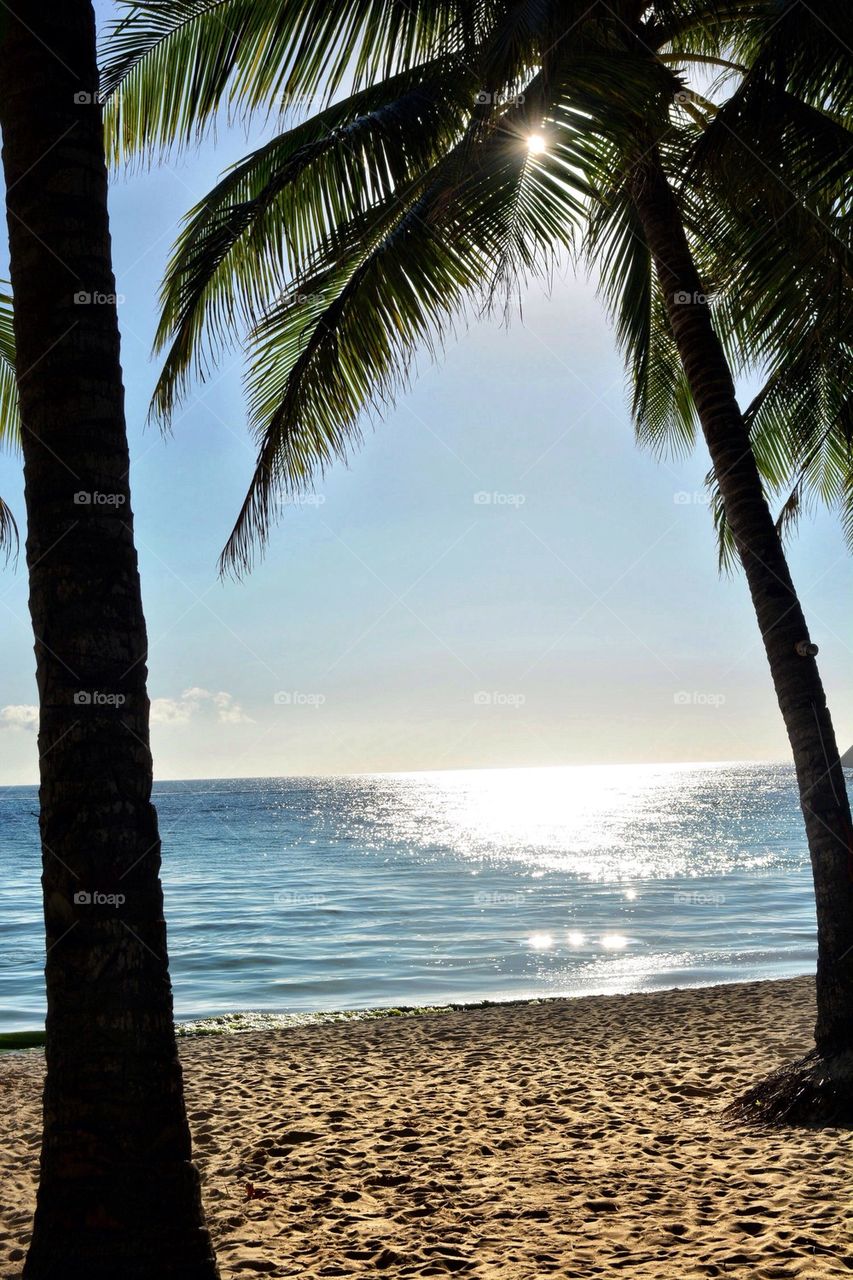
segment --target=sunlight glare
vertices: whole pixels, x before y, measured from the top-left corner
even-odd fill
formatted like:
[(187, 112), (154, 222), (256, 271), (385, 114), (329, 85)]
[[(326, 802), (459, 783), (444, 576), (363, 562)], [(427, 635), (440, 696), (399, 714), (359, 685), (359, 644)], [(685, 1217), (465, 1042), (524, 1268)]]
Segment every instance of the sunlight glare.
[(544, 152), (547, 144), (545, 138), (540, 134), (530, 134), (527, 139), (527, 145), (528, 151), (532, 154), (540, 154)]

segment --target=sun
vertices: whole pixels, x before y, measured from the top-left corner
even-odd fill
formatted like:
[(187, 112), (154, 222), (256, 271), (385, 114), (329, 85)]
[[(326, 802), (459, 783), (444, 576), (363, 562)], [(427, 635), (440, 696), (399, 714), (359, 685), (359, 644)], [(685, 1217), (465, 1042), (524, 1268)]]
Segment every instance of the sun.
[(540, 154), (546, 150), (546, 139), (540, 134), (530, 134), (527, 139), (527, 145), (528, 151), (532, 154)]

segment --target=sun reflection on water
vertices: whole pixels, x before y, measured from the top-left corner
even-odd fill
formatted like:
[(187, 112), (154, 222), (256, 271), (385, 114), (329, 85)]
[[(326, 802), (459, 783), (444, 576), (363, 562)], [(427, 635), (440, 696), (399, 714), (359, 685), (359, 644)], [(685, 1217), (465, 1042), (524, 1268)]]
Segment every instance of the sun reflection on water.
[[(752, 869), (777, 865), (786, 851), (773, 848), (771, 827), (764, 849), (739, 836), (738, 825), (748, 826), (754, 818), (744, 801), (743, 766), (715, 765), (642, 765), (454, 771), (386, 776), (383, 780), (388, 808), (368, 815), (374, 821), (393, 820), (395, 835), (426, 856), (449, 844), (458, 855), (498, 862), (524, 862), (533, 874), (567, 872), (596, 881), (633, 881), (697, 875), (697, 852), (702, 852), (702, 874), (723, 874), (742, 865), (746, 845)], [(639, 892), (632, 884), (624, 889), (624, 897), (633, 903)]]

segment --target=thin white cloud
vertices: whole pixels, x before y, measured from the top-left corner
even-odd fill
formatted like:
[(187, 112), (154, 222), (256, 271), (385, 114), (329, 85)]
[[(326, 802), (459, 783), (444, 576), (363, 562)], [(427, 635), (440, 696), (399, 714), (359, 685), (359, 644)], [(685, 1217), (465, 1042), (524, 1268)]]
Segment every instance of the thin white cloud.
[(214, 693), (199, 687), (193, 687), (184, 691), (180, 698), (156, 698), (151, 701), (151, 723), (163, 725), (181, 725), (187, 723), (198, 715), (213, 712), (220, 723), (250, 723), (251, 719), (230, 693), (223, 691)]
[(220, 691), (213, 696), (213, 701), (217, 711), (218, 720), (225, 723), (233, 723), (250, 722), (250, 717), (246, 715), (241, 707), (229, 693)]
[(184, 724), (190, 719), (190, 711), (187, 705), (178, 700), (166, 698), (156, 698), (151, 701), (150, 718), (151, 724)]
[[(151, 704), (151, 724), (170, 725), (185, 724), (198, 715), (213, 711), (218, 722), (232, 724), (253, 722), (230, 693), (223, 691), (213, 693), (198, 686), (185, 690), (180, 698), (154, 698)], [(37, 706), (11, 704), (0, 708), (0, 728), (8, 728), (35, 732), (38, 727), (39, 712)]]
[(36, 731), (38, 727), (39, 712), (37, 707), (32, 705), (7, 705), (0, 709), (0, 725), (27, 731)]

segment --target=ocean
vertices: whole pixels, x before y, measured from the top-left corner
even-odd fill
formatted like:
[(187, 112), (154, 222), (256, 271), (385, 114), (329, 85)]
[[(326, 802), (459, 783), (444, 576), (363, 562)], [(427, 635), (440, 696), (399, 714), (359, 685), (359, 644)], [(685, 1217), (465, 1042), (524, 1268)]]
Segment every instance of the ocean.
[[(163, 871), (176, 1015), (181, 1021), (243, 1010), (293, 1013), (618, 992), (788, 976), (812, 972), (816, 957), (812, 882), (792, 767), (721, 763), (466, 771), (322, 778), (241, 779), (159, 783), (155, 790), (163, 843)], [(38, 1028), (44, 1019), (43, 956), (36, 788), (0, 788), (0, 1033)]]

